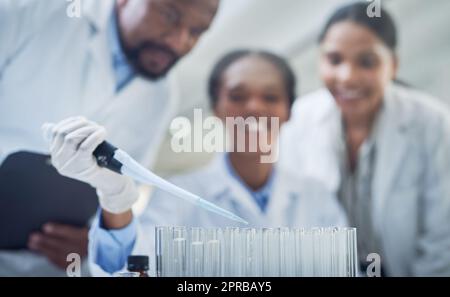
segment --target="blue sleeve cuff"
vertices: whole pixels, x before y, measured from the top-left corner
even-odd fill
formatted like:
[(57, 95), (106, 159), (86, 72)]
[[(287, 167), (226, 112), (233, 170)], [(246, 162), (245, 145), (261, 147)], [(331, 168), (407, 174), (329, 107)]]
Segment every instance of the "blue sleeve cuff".
[(121, 229), (109, 230), (105, 229), (102, 225), (103, 217), (100, 209), (97, 214), (97, 218), (91, 227), (89, 241), (90, 239), (90, 248), (89, 252), (93, 255), (93, 261), (105, 271), (112, 274), (123, 269), (127, 261), (127, 257), (131, 254), (136, 240), (137, 232), (137, 223), (135, 217), (130, 224)]

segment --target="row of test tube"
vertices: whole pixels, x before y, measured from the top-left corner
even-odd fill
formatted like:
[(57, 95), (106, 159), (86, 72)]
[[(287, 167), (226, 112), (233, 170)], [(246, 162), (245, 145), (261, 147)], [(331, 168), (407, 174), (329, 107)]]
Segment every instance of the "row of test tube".
[(222, 228), (211, 229), (195, 227), (156, 227), (156, 268), (157, 276), (162, 277), (276, 277), (280, 276), (289, 277), (353, 277), (357, 275), (356, 228), (315, 228), (311, 229), (271, 228), (258, 229), (252, 228)]

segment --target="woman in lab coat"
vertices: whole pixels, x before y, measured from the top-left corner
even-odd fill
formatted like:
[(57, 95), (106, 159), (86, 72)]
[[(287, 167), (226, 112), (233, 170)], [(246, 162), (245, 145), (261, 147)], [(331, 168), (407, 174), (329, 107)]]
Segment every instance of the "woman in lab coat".
[(378, 256), (369, 255), (376, 252), (381, 258), (381, 267), (387, 276), (415, 276), (450, 275), (450, 114), (447, 108), (430, 96), (394, 83), (397, 71), (398, 61), (395, 53), (397, 42), (396, 32), (393, 21), (384, 9), (380, 18), (369, 18), (366, 13), (367, 5), (359, 3), (346, 6), (336, 11), (325, 27), (320, 37), (320, 75), (326, 87), (298, 100), (293, 109), (292, 119), (284, 131), (280, 164), (283, 168), (302, 176), (312, 176), (326, 182), (329, 189), (334, 192), (346, 211), (350, 224), (358, 228), (358, 251), (362, 265), (367, 265)]
[[(274, 134), (268, 141), (275, 145), (278, 134), (277, 128), (270, 125), (263, 125), (254, 130), (249, 127), (234, 134), (243, 136), (246, 140), (246, 148), (244, 152), (235, 151), (218, 155), (210, 165), (193, 173), (176, 177), (171, 180), (175, 184), (202, 197), (234, 213), (248, 221), (250, 227), (319, 227), (342, 226), (346, 225), (345, 217), (338, 204), (325, 189), (323, 185), (313, 179), (295, 179), (278, 168), (272, 163), (261, 163), (262, 150), (249, 151), (248, 141), (251, 133), (260, 133), (266, 129)], [(291, 106), (295, 97), (295, 76), (285, 61), (278, 56), (264, 52), (238, 51), (227, 55), (217, 64), (211, 75), (209, 92), (213, 109), (216, 116), (225, 122), (227, 117), (257, 118), (261, 117), (278, 118), (281, 125), (289, 119)], [(122, 269), (127, 255), (138, 254), (154, 255), (154, 227), (160, 225), (174, 225), (212, 227), (243, 226), (230, 220), (208, 212), (176, 198), (160, 190), (156, 190), (139, 222), (134, 219), (130, 224), (117, 230), (101, 227), (101, 222), (105, 223), (105, 217), (111, 224), (111, 216), (103, 214), (91, 229), (89, 255), (93, 273), (97, 274), (104, 270), (110, 273)], [(113, 222), (120, 222), (120, 217)]]

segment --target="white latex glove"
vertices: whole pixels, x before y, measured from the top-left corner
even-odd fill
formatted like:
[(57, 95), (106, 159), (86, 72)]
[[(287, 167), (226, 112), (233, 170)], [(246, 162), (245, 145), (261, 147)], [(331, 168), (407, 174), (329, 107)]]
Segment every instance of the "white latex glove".
[(129, 178), (99, 166), (94, 158), (93, 153), (97, 146), (105, 140), (106, 132), (104, 128), (93, 122), (89, 121), (82, 117), (71, 117), (60, 122), (55, 125), (49, 124), (44, 124), (42, 128), (50, 149), (51, 159), (53, 165), (61, 175), (81, 181), (89, 184), (96, 189), (99, 197), (100, 206), (107, 211), (115, 214), (122, 213), (130, 209), (137, 200), (138, 196), (138, 191), (133, 181)]

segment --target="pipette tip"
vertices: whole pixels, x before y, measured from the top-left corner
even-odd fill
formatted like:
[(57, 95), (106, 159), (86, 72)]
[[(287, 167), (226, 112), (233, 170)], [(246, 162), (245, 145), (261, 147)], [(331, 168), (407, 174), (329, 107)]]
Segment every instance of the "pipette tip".
[(234, 220), (246, 225), (249, 225), (249, 223), (245, 220), (241, 218), (240, 217), (235, 215), (234, 218)]

